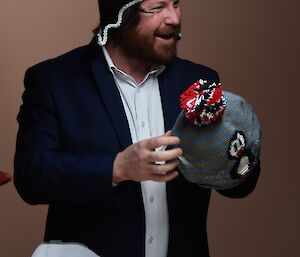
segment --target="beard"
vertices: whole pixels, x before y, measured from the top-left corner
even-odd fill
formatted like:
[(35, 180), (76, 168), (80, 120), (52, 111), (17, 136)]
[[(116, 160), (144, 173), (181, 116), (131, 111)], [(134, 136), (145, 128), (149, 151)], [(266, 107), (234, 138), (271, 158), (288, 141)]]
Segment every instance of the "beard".
[[(180, 25), (178, 26), (170, 26), (164, 29), (157, 29), (154, 33), (152, 32), (139, 31), (135, 28), (124, 30), (119, 41), (124, 53), (131, 58), (135, 58), (141, 61), (148, 63), (152, 65), (157, 65), (168, 64), (173, 61), (177, 54), (177, 43), (180, 39), (178, 35), (180, 31)], [(167, 43), (165, 42), (158, 43), (159, 39), (173, 39), (172, 41)]]

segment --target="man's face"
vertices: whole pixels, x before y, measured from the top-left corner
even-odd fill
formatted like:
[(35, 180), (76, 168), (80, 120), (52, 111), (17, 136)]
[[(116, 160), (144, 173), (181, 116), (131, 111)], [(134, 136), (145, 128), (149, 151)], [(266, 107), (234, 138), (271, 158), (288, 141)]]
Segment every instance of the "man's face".
[(122, 48), (127, 55), (133, 57), (151, 64), (166, 64), (172, 61), (177, 56), (177, 49), (178, 33), (180, 32), (181, 20), (181, 12), (179, 4), (179, 1), (167, 0), (144, 0), (140, 6), (140, 21), (137, 26), (131, 29), (124, 31), (122, 42)]

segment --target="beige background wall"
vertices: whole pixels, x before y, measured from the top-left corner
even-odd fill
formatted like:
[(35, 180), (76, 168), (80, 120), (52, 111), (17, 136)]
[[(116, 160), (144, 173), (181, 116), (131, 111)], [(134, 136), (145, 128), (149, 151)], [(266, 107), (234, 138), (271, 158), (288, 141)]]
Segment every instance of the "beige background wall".
[[(299, 159), (299, 88), (299, 4), (297, 0), (276, 1), (266, 0), (241, 1), (237, 0), (184, 0), (182, 4), (183, 8), (183, 39), (180, 46), (180, 56), (200, 62), (216, 69), (219, 73), (226, 89), (242, 95), (252, 104), (260, 118), (263, 128), (262, 174), (255, 192), (245, 200), (231, 200), (214, 193), (211, 204), (208, 223), (210, 247), (212, 257), (299, 257), (299, 204), (300, 200), (298, 187), (300, 178)], [(75, 47), (88, 43), (91, 37), (91, 31), (98, 22), (97, 1), (77, 0), (52, 1), (34, 0), (21, 1), (13, 0), (0, 0), (0, 169), (13, 172), (13, 158), (17, 128), (16, 117), (21, 101), (23, 75), (27, 67), (45, 59), (56, 56)], [(0, 188), (0, 257), (28, 257), (42, 239), (46, 212), (46, 206), (29, 206), (21, 201), (11, 183)]]

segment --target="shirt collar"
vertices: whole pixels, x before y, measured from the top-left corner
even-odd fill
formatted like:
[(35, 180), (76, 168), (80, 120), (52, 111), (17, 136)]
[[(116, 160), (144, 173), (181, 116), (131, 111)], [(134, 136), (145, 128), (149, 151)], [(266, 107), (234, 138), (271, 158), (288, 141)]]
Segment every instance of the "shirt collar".
[[(113, 74), (117, 71), (118, 72), (126, 76), (132, 77), (117, 67), (116, 67), (111, 58), (105, 46), (102, 46), (102, 51), (103, 49), (104, 56), (109, 67), (109, 68)], [(166, 67), (165, 65), (162, 65), (158, 66), (152, 67), (150, 71), (146, 74), (145, 78), (149, 77), (149, 75), (153, 75), (152, 74), (156, 76), (160, 75), (165, 69)]]

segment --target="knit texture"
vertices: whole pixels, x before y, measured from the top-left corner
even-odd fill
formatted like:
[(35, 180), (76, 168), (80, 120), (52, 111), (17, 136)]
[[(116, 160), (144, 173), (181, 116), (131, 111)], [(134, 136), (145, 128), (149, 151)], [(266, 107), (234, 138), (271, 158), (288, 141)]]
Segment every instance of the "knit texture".
[(261, 128), (257, 117), (251, 106), (242, 97), (228, 92), (224, 92), (224, 96), (226, 100), (226, 108), (222, 117), (218, 120), (206, 126), (196, 126), (186, 119), (183, 110), (179, 115), (171, 133), (180, 138), (182, 142), (178, 145), (183, 151), (183, 155), (180, 159), (181, 163), (178, 168), (188, 181), (196, 183), (201, 187), (219, 189), (226, 189), (234, 187), (238, 185), (250, 174), (252, 169), (257, 163), (259, 159), (261, 140)]

